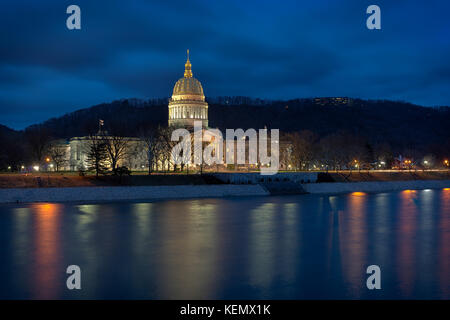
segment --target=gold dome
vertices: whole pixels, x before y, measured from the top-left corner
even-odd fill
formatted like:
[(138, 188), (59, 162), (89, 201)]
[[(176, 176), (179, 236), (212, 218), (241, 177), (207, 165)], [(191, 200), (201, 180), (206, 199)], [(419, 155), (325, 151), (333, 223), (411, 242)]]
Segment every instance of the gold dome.
[(189, 49), (187, 52), (187, 59), (185, 67), (184, 77), (179, 79), (176, 83), (173, 90), (173, 96), (187, 95), (191, 96), (192, 95), (199, 95), (202, 100), (204, 100), (204, 94), (202, 86), (200, 82), (195, 78), (193, 76), (191, 68), (191, 64), (189, 58)]
[(168, 126), (188, 128), (194, 128), (196, 121), (201, 121), (203, 127), (208, 128), (208, 104), (205, 100), (203, 89), (201, 83), (196, 79), (193, 76), (189, 59), (189, 49), (187, 52), (187, 59), (185, 67), (184, 77), (177, 81), (174, 87), (172, 96), (169, 100), (168, 111)]
[(177, 81), (175, 85), (173, 90), (173, 94), (174, 96), (181, 95), (199, 95), (204, 96), (203, 89), (201, 84), (196, 78), (190, 77), (192, 78), (182, 78)]

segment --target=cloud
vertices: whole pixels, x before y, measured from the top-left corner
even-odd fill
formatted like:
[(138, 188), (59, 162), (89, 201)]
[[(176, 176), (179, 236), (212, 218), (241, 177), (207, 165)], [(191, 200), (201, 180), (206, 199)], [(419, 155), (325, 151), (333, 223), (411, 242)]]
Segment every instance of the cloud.
[(365, 26), (365, 9), (371, 1), (329, 1), (321, 0), (309, 2), (260, 0), (257, 6), (253, 2), (233, 0), (225, 1), (96, 1), (78, 0), (77, 4), (81, 7), (82, 30), (70, 31), (65, 27), (67, 1), (32, 1), (17, 0), (2, 5), (2, 15), (0, 21), (0, 76), (1, 112), (9, 117), (1, 117), (0, 122), (17, 128), (53, 116), (98, 103), (126, 97), (168, 97), (175, 82), (183, 73), (186, 48), (190, 48), (194, 74), (203, 84), (207, 96), (230, 95), (245, 95), (264, 98), (287, 98), (340, 95), (356, 96), (364, 98), (399, 99), (427, 105), (450, 104), (450, 93), (443, 89), (450, 81), (450, 42), (449, 3), (435, 0), (423, 1), (377, 1), (382, 10), (382, 31), (369, 31)]

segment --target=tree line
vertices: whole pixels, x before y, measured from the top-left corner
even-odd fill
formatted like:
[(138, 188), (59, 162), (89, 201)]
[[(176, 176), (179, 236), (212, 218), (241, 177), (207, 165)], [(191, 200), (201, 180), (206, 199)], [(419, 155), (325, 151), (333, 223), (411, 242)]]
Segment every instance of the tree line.
[[(282, 134), (281, 138), (291, 142), (290, 153), (285, 153), (284, 157), (289, 157), (291, 166), (296, 169), (309, 168), (320, 165), (330, 169), (348, 167), (350, 162), (356, 160), (360, 167), (382, 161), (388, 166), (395, 162), (399, 155), (419, 163), (426, 158), (437, 165), (449, 156), (450, 138), (448, 127), (450, 120), (450, 107), (433, 108), (423, 107), (402, 102), (384, 101), (371, 101), (354, 99), (351, 105), (336, 106), (328, 105), (315, 105), (313, 99), (298, 99), (285, 101), (253, 100), (243, 97), (222, 97), (211, 101), (209, 109), (209, 126), (223, 131), (227, 128), (278, 128)], [(148, 168), (155, 168), (156, 159), (164, 159), (163, 164), (166, 170), (170, 165), (167, 150), (172, 149), (167, 130), (167, 104), (162, 100), (139, 101), (135, 100), (121, 100), (76, 111), (58, 118), (51, 119), (41, 124), (31, 126), (21, 131), (15, 131), (0, 125), (0, 170), (20, 170), (21, 166), (38, 165), (45, 164), (46, 157), (51, 157), (57, 168), (65, 166), (59, 140), (66, 140), (72, 137), (94, 135), (98, 130), (98, 119), (105, 119), (110, 135), (118, 137), (135, 137), (141, 139), (148, 147)], [(115, 168), (120, 149), (110, 148), (108, 157)]]

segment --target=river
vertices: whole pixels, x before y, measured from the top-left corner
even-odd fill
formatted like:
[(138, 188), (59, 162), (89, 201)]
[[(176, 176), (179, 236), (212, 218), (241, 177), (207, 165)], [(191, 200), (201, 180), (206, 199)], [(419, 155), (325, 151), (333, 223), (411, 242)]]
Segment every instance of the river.
[[(371, 194), (357, 193), (341, 195), (311, 195), (182, 200), (151, 202), (126, 202), (91, 204), (70, 204), (40, 203), (12, 205), (0, 205), (0, 299), (450, 299), (450, 189), (443, 189)], [(66, 285), (66, 267), (77, 264), (81, 270), (81, 290), (67, 290)], [(381, 290), (369, 290), (366, 285), (368, 265), (378, 265), (381, 271)]]

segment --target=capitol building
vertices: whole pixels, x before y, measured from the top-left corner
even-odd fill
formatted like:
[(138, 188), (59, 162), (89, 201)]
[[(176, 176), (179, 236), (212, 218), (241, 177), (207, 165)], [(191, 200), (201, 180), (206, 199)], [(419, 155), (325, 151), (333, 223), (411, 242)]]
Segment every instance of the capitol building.
[[(157, 148), (164, 150), (168, 149), (164, 144), (168, 137), (162, 137), (151, 142), (157, 147), (151, 147), (147, 139), (143, 137), (119, 137), (109, 134), (103, 127), (103, 120), (98, 119), (100, 123), (98, 132), (90, 135), (72, 138), (67, 141), (62, 141), (59, 145), (65, 152), (67, 159), (64, 166), (60, 166), (60, 170), (84, 171), (89, 169), (89, 155), (92, 145), (96, 140), (100, 140), (107, 144), (111, 159), (113, 154), (121, 153), (121, 157), (117, 156), (114, 162), (117, 167), (125, 166), (131, 170), (148, 170), (149, 166), (156, 170), (175, 170), (174, 166), (169, 158), (170, 153), (162, 154), (155, 154)], [(188, 49), (183, 77), (177, 80), (173, 88), (172, 96), (168, 99), (168, 129), (183, 128), (192, 132), (194, 128), (194, 122), (201, 122), (204, 141), (215, 143), (215, 137), (209, 135), (208, 110), (208, 104), (205, 100), (205, 96), (202, 85), (193, 75)], [(255, 169), (261, 164), (255, 163), (250, 163), (246, 159), (246, 165), (233, 166), (233, 170), (240, 167), (248, 169)], [(223, 144), (223, 155), (233, 151)], [(248, 138), (245, 142), (246, 155), (248, 153)], [(222, 165), (222, 169), (226, 169), (227, 165)], [(215, 170), (219, 170), (219, 166), (214, 166)], [(237, 144), (233, 148), (236, 153)], [(110, 164), (109, 169), (113, 168)]]
[[(203, 129), (208, 128), (208, 104), (205, 100), (205, 97), (202, 85), (193, 75), (191, 63), (189, 59), (189, 50), (187, 50), (187, 60), (185, 64), (184, 76), (177, 81), (174, 86), (172, 95), (169, 100), (168, 109), (168, 126), (174, 128), (185, 128), (192, 131), (194, 125), (194, 121), (201, 121)], [(100, 137), (106, 141), (114, 141), (114, 137), (110, 136), (107, 131), (103, 130), (103, 126), (100, 126), (98, 132), (95, 137), (90, 136), (74, 137), (70, 139), (68, 144), (66, 144), (68, 161), (66, 166), (61, 169), (74, 171), (79, 170), (85, 170), (89, 167), (88, 162), (88, 153), (92, 139)], [(122, 137), (127, 145), (126, 155), (118, 162), (117, 166), (125, 166), (132, 170), (144, 170), (148, 169), (148, 153), (145, 142), (138, 138), (134, 137)], [(162, 163), (158, 160), (155, 169), (165, 168), (167, 161)], [(102, 124), (104, 120), (100, 120)]]
[(168, 122), (169, 126), (177, 127), (192, 128), (194, 127), (194, 121), (201, 121), (203, 129), (208, 127), (208, 104), (207, 104), (201, 83), (193, 75), (191, 65), (189, 58), (189, 49), (187, 52), (187, 60), (185, 64), (185, 68), (184, 77), (179, 79), (176, 83), (174, 87), (172, 96), (169, 100), (169, 118)]

